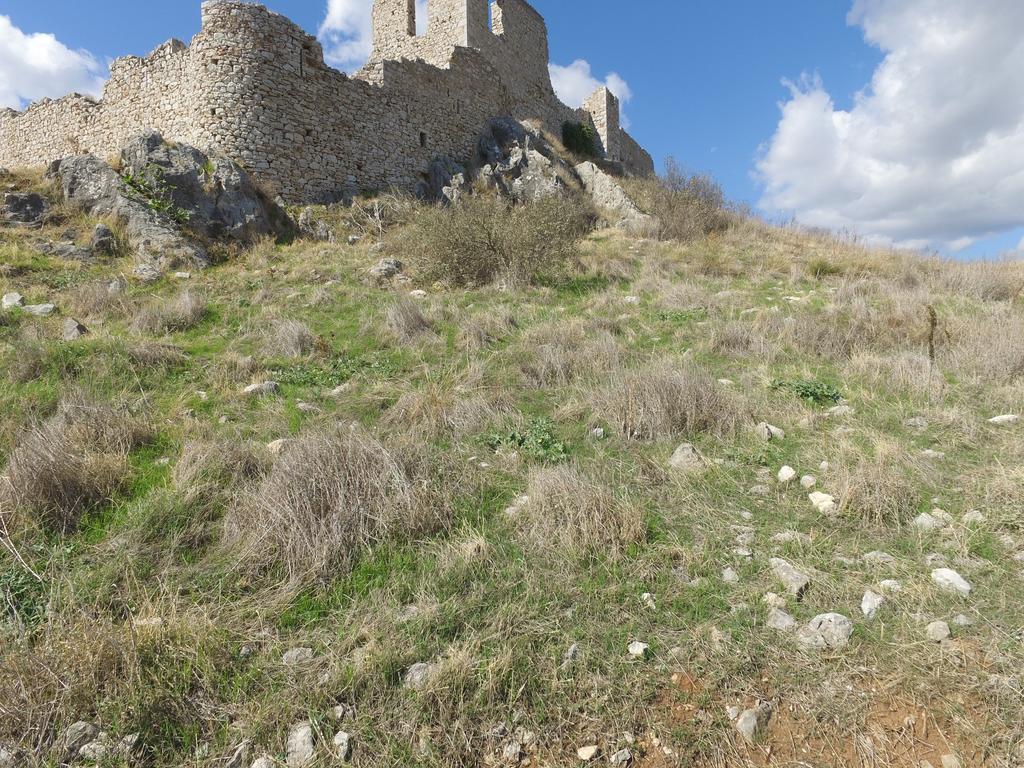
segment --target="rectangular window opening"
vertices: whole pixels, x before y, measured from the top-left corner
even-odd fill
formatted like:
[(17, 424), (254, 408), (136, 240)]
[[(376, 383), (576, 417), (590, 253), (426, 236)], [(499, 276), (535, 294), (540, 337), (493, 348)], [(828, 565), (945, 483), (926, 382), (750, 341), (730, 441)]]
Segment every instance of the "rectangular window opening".
[(427, 148), (427, 133), (422, 131), (419, 134), (419, 141), (421, 148)]

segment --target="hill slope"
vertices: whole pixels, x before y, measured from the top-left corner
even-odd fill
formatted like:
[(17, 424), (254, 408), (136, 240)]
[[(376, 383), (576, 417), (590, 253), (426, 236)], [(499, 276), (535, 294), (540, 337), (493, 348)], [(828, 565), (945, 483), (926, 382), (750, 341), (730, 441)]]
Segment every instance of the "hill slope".
[[(738, 219), (727, 231), (685, 244), (638, 239), (608, 228), (586, 236), (574, 267), (524, 287), (448, 288), (426, 281), (417, 262), (398, 275), (370, 276), (368, 269), (422, 233), (414, 222), (387, 230), (383, 254), (354, 213), (335, 225), (335, 243), (263, 244), (208, 270), (140, 285), (118, 276), (132, 271), (127, 259), (77, 263), (39, 254), (31, 244), (72, 232), (82, 241), (96, 223), (70, 211), (43, 230), (0, 229), (0, 292), (57, 308), (44, 318), (17, 307), (0, 312), (0, 452), (5, 464), (0, 592), (3, 596), (0, 741), (15, 765), (54, 765), (89, 744), (78, 760), (106, 765), (248, 766), (263, 755), (296, 763), (311, 738), (314, 765), (390, 766), (577, 765), (592, 752), (598, 765), (953, 765), (1011, 766), (1022, 762), (1024, 423), (997, 417), (1024, 413), (1024, 281), (1020, 264), (962, 265), (866, 249), (828, 237)], [(759, 723), (752, 744), (744, 741), (735, 720)], [(7, 182), (27, 189), (39, 180), (18, 175)], [(944, 568), (971, 586), (962, 595)]]

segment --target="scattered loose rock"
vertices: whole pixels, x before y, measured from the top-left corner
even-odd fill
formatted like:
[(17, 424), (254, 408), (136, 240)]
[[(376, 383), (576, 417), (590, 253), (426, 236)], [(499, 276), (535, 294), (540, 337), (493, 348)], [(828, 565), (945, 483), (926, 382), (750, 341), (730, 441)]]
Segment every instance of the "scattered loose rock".
[(934, 621), (927, 626), (926, 631), (926, 635), (929, 640), (933, 642), (942, 642), (951, 636), (950, 626), (944, 621)]
[(333, 739), (334, 752), (337, 757), (344, 762), (348, 762), (351, 756), (352, 750), (351, 737), (349, 733), (345, 731), (338, 731)]
[(871, 590), (867, 590), (863, 596), (861, 604), (861, 609), (864, 616), (869, 619), (873, 619), (876, 616), (879, 609), (885, 601), (884, 597), (876, 593)]
[(632, 641), (628, 647), (628, 652), (631, 657), (638, 658), (645, 658), (649, 652), (649, 645), (639, 641)]
[(798, 569), (785, 559), (779, 558), (772, 558), (769, 563), (774, 575), (786, 587), (787, 591), (799, 601), (811, 583), (811, 577)]
[(78, 321), (72, 318), (66, 318), (63, 324), (62, 337), (64, 341), (74, 341), (89, 333), (85, 325)]
[(756, 426), (755, 430), (759, 437), (766, 442), (782, 440), (785, 439), (786, 433), (781, 429), (765, 422), (761, 422)]
[(771, 539), (774, 543), (781, 544), (786, 544), (797, 543), (803, 545), (809, 545), (813, 542), (811, 536), (802, 532), (794, 531), (783, 531), (772, 536)]
[(952, 569), (944, 568), (939, 568), (932, 571), (931, 575), (933, 582), (945, 591), (957, 594), (964, 597), (969, 597), (972, 587), (961, 575)]
[(678, 446), (669, 460), (668, 464), (670, 468), (680, 471), (689, 472), (701, 469), (704, 465), (702, 458), (693, 445), (689, 443), (684, 443)]
[(790, 632), (794, 630), (796, 626), (796, 620), (787, 612), (779, 608), (772, 608), (769, 612), (767, 620), (767, 625), (769, 628), (783, 632)]
[(739, 716), (736, 722), (736, 727), (743, 738), (749, 745), (754, 745), (760, 735), (768, 725), (774, 710), (769, 702), (760, 702), (756, 707), (743, 711)]
[(865, 554), (862, 559), (867, 564), (875, 566), (892, 567), (896, 566), (896, 558), (886, 552), (878, 551), (873, 551)]
[(1020, 415), (1006, 414), (989, 419), (989, 423), (999, 426), (1011, 425), (1017, 423), (1020, 419)]
[(922, 513), (913, 520), (912, 525), (919, 530), (925, 532), (930, 532), (938, 529), (942, 527), (943, 523), (930, 513)]
[(722, 571), (722, 580), (726, 583), (734, 584), (739, 582), (739, 576), (737, 572), (729, 566)]
[(286, 763), (289, 768), (305, 768), (311, 764), (315, 755), (315, 745), (312, 725), (307, 721), (294, 726), (288, 735), (286, 749)]
[(282, 663), (288, 666), (294, 666), (307, 663), (313, 660), (314, 656), (313, 649), (306, 647), (297, 647), (289, 650), (282, 655)]
[(24, 305), (25, 301), (22, 295), (16, 292), (11, 292), (3, 295), (0, 305), (3, 310), (8, 310), (16, 307), (20, 307)]
[(780, 469), (777, 475), (778, 482), (781, 484), (788, 484), (797, 477), (797, 473), (795, 469), (787, 465)]
[(40, 317), (48, 317), (56, 311), (56, 305), (49, 303), (44, 304), (32, 305), (25, 305), (23, 308), (26, 313)]
[(815, 487), (817, 483), (817, 479), (811, 475), (804, 475), (801, 479), (800, 483), (802, 488), (809, 490)]
[(879, 583), (879, 588), (884, 592), (888, 594), (895, 594), (902, 591), (902, 586), (900, 582), (896, 580), (888, 579), (890, 580), (884, 580)]
[(819, 513), (827, 515), (834, 513), (837, 508), (835, 499), (832, 495), (820, 492), (812, 492), (808, 497), (811, 503)]
[(799, 642), (805, 647), (813, 649), (829, 649), (836, 650), (844, 648), (848, 643), (854, 628), (849, 618), (837, 613), (828, 613), (817, 616), (799, 630), (797, 637)]
[(420, 690), (427, 686), (437, 667), (433, 664), (421, 662), (413, 665), (406, 672), (403, 683), (406, 688), (414, 690)]
[(633, 755), (630, 749), (625, 748), (615, 753), (610, 757), (609, 762), (612, 766), (629, 766), (633, 761)]
[(590, 762), (600, 755), (600, 747), (597, 745), (589, 745), (578, 748), (577, 753), (578, 759), (584, 762)]
[(276, 381), (265, 381), (249, 385), (242, 390), (244, 394), (257, 397), (270, 396), (278, 393), (280, 388)]

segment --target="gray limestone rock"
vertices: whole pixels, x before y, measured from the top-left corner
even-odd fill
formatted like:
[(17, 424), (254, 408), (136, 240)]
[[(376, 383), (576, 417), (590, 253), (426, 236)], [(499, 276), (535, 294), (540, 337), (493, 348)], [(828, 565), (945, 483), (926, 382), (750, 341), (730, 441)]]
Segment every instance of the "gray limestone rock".
[(41, 225), (49, 210), (50, 206), (47, 200), (37, 193), (21, 193), (9, 192), (4, 195), (3, 203), (0, 207), (0, 222), (18, 226), (37, 227)]
[[(617, 220), (617, 225), (624, 230), (642, 234), (650, 231), (656, 222), (654, 218), (640, 210), (612, 175), (605, 172), (594, 163), (587, 161), (576, 166), (575, 171), (587, 192), (598, 207), (612, 214)], [(785, 434), (778, 430), (782, 438)]]

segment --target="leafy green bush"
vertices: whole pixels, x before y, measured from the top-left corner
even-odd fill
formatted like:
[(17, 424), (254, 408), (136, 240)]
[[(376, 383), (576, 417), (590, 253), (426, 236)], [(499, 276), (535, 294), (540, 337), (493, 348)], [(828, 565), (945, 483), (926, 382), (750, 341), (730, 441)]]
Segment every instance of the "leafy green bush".
[(771, 385), (773, 389), (789, 391), (801, 398), (817, 405), (836, 405), (843, 397), (841, 391), (832, 384), (816, 380), (794, 380), (790, 381), (776, 380)]
[(524, 431), (512, 430), (506, 433), (495, 433), (487, 436), (486, 443), (493, 451), (505, 446), (519, 450), (528, 457), (547, 463), (555, 463), (563, 461), (570, 455), (566, 444), (555, 435), (555, 424), (548, 418), (539, 418), (532, 421)]
[(583, 157), (597, 157), (598, 153), (597, 135), (592, 125), (567, 121), (562, 125), (562, 141), (565, 147), (574, 154)]
[(457, 286), (477, 286), (499, 281), (511, 286), (534, 283), (562, 272), (567, 264), (577, 257), (577, 242), (593, 226), (594, 214), (582, 201), (572, 197), (551, 196), (527, 203), (517, 204), (489, 195), (473, 195), (450, 207), (424, 207), (401, 233), (396, 245), (422, 271), (427, 279)]

